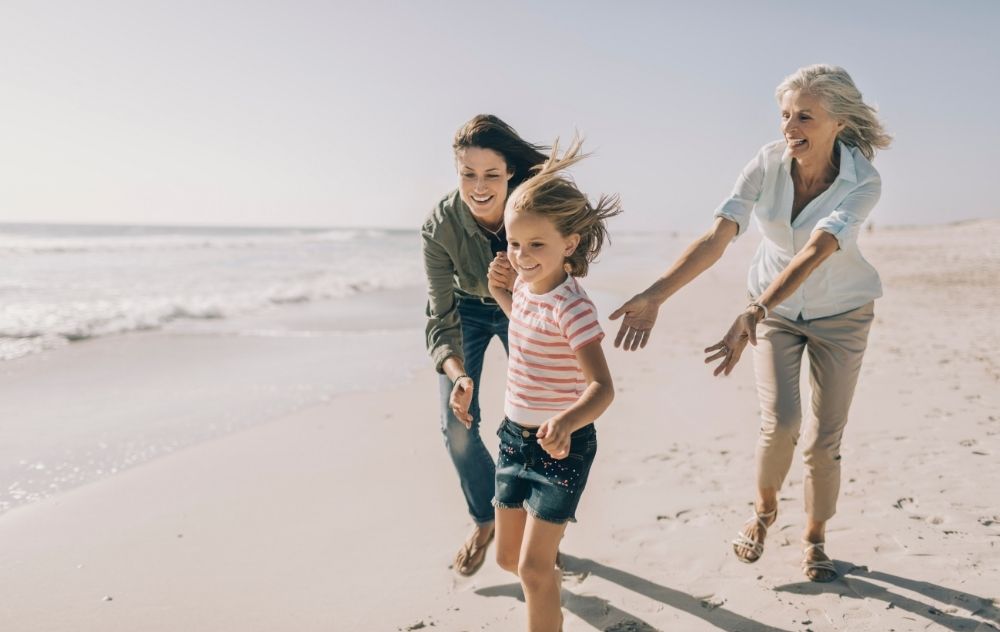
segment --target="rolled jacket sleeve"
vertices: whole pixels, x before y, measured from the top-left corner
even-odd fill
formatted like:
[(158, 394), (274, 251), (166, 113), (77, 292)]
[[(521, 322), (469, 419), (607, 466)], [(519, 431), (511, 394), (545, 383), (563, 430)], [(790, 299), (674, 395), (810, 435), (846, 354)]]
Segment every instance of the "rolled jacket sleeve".
[(714, 212), (714, 217), (728, 219), (738, 224), (738, 231), (734, 240), (745, 233), (748, 228), (751, 215), (755, 204), (759, 198), (763, 187), (766, 159), (762, 150), (746, 165), (738, 178), (731, 194)]
[(866, 220), (880, 198), (881, 192), (881, 179), (877, 176), (873, 176), (869, 180), (858, 186), (840, 202), (838, 206), (828, 215), (819, 220), (813, 230), (821, 230), (836, 237), (840, 250), (856, 243), (861, 227)]
[(426, 347), (437, 371), (443, 372), (442, 365), (449, 356), (457, 356), (463, 362), (461, 324), (454, 292), (454, 263), (444, 246), (435, 240), (427, 226), (422, 230), (424, 267), (428, 283), (428, 300), (426, 308)]

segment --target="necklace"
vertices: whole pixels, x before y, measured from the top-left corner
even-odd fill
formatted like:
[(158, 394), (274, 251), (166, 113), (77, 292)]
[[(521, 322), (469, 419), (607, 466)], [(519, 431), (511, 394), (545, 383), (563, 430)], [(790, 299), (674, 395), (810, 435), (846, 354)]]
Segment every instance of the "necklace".
[(504, 224), (502, 220), (501, 221), (498, 228), (496, 230), (492, 230), (483, 224), (476, 220), (478, 226), (487, 232), (493, 235), (495, 238), (499, 239), (499, 235), (504, 229)]

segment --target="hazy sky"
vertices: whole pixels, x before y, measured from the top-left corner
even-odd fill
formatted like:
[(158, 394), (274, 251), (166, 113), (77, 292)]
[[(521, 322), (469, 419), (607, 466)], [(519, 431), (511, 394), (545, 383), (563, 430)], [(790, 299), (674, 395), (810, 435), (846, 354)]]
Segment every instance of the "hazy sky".
[(799, 66), (822, 62), (847, 67), (868, 101), (877, 105), (896, 143), (874, 161), (884, 177), (883, 197), (874, 217), (878, 224), (922, 223), (1000, 216), (997, 188), (1000, 148), (1000, 2), (547, 2), (461, 2), (45, 1), (1, 0), (0, 5), (0, 221), (416, 227), (438, 199), (457, 184), (449, 143), (457, 127), (478, 112), (494, 112), (535, 143), (582, 131), (595, 155), (575, 172), (587, 193), (620, 192), (627, 211), (616, 227), (700, 231), (758, 146), (779, 136), (774, 87)]

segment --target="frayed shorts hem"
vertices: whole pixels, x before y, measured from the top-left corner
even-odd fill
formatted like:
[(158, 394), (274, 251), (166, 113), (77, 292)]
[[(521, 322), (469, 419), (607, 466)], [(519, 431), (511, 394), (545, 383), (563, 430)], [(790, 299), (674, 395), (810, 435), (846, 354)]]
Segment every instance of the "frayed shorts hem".
[(534, 518), (540, 520), (554, 524), (560, 525), (572, 522), (578, 522), (574, 516), (561, 519), (556, 519), (542, 515), (534, 508), (529, 505), (527, 501), (520, 503), (509, 503), (503, 502), (493, 499), (492, 503), (495, 508), (500, 509), (506, 509), (521, 510), (525, 511)]

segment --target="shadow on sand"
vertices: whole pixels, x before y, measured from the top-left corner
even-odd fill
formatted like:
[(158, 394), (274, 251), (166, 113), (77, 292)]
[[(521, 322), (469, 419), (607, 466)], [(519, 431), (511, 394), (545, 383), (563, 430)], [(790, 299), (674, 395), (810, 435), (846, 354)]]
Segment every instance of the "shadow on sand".
[[(886, 602), (888, 608), (900, 608), (944, 628), (957, 631), (982, 632), (989, 630), (1000, 630), (995, 624), (1000, 624), (1000, 612), (993, 600), (922, 581), (909, 579), (878, 571), (870, 571), (867, 567), (836, 560), (837, 568), (841, 575), (840, 580), (826, 584), (807, 582), (794, 583), (775, 587), (775, 591), (802, 595), (835, 594), (844, 598), (880, 600)], [(950, 604), (947, 612), (933, 605), (895, 593), (885, 586), (866, 580), (873, 580), (922, 595), (939, 603)], [(967, 611), (969, 616), (953, 614), (959, 610)], [(981, 620), (970, 618), (979, 616)]]
[[(660, 585), (635, 575), (589, 560), (562, 554), (564, 572), (579, 576), (593, 575), (614, 583), (672, 608), (699, 618), (722, 630), (745, 632), (788, 632), (784, 629), (760, 623), (723, 608), (707, 599), (698, 597)], [(619, 609), (600, 597), (580, 596), (564, 590), (562, 594), (564, 607), (578, 617), (594, 627), (605, 632), (653, 632), (659, 629), (637, 617)], [(477, 594), (490, 597), (503, 596), (524, 600), (520, 584), (514, 583), (478, 589)]]

